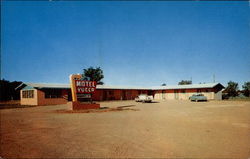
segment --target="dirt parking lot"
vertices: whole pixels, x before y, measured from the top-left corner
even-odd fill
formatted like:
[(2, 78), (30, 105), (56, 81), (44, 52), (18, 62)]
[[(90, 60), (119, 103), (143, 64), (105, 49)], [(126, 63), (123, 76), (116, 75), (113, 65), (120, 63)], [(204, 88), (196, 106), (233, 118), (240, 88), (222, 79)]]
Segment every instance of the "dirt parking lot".
[(5, 109), (0, 110), (1, 120), (1, 147), (0, 156), (4, 158), (81, 158), (85, 157), (120, 158), (222, 158), (250, 158), (250, 101), (213, 101), (205, 102), (173, 101), (161, 101), (157, 103), (137, 103), (133, 101), (101, 102), (102, 107), (116, 108), (117, 107), (126, 108), (125, 110), (82, 113), (63, 113), (60, 111), (68, 109), (68, 105), (42, 106), (25, 108)]

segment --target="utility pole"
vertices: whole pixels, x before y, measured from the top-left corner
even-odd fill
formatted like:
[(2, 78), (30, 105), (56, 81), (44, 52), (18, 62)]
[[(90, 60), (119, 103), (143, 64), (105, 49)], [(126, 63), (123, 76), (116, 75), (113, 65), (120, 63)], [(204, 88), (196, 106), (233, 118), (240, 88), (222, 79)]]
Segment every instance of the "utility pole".
[(213, 83), (215, 83), (215, 74), (213, 74)]

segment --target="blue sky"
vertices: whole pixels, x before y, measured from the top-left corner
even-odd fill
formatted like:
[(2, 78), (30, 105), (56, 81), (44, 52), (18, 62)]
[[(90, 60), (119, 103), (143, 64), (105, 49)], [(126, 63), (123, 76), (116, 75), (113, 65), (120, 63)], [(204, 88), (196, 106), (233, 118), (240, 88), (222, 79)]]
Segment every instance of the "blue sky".
[(241, 85), (246, 81), (250, 81), (250, 31), (249, 2), (202, 2), (198, 1), (176, 2), (167, 1), (145, 2), (116, 1), (112, 2), (85, 2), (81, 1), (69, 2), (57, 2), (2, 2), (2, 16), (1, 20), (2, 28), (1, 36), (2, 40), (2, 78), (12, 81), (15, 80), (27, 82), (62, 83), (69, 83), (69, 74), (82, 73), (82, 69), (92, 66), (100, 66), (104, 72), (104, 83), (110, 85), (122, 85), (155, 86), (165, 83), (173, 86), (183, 79), (192, 79), (194, 83), (212, 82), (214, 73), (216, 81), (225, 84), (230, 80), (237, 82)]

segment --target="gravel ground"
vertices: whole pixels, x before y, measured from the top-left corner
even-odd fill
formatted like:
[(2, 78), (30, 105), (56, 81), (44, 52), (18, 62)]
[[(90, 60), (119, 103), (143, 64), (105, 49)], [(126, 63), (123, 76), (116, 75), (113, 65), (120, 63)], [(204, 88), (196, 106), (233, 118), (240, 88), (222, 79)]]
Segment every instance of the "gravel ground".
[(250, 158), (250, 101), (220, 101), (198, 102), (168, 100), (151, 103), (138, 103), (131, 101), (102, 102), (100, 103), (103, 108), (99, 111), (92, 111), (72, 112), (68, 111), (68, 105), (43, 106), (23, 108), (7, 109), (0, 110), (1, 120), (1, 127), (0, 131), (1, 137), (0, 143), (1, 147), (0, 156), (4, 158), (81, 158), (85, 157), (120, 158), (222, 158)]

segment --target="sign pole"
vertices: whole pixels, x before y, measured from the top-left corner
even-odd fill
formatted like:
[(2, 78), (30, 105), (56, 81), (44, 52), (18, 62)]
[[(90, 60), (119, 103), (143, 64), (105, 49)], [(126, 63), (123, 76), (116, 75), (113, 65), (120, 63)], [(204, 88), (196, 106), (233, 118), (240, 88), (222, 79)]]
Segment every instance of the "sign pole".
[(76, 89), (75, 81), (76, 79), (80, 79), (81, 77), (81, 75), (79, 74), (75, 74), (77, 75), (70, 75), (70, 83), (72, 96), (72, 100), (73, 102), (77, 102), (77, 98)]

